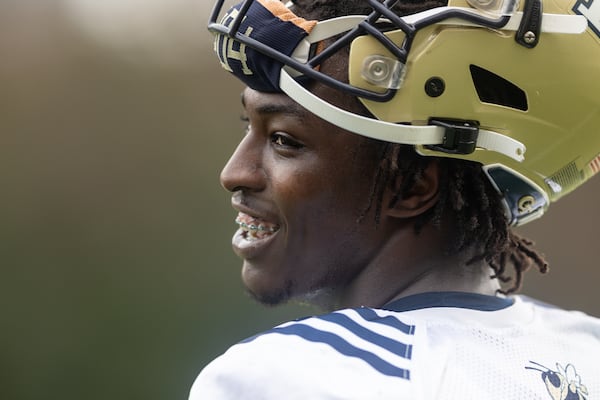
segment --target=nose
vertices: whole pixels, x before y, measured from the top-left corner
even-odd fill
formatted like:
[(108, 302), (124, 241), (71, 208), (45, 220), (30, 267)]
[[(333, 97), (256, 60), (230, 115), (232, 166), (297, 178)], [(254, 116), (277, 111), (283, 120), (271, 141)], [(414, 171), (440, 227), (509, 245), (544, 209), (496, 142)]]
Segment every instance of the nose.
[(257, 140), (253, 137), (252, 133), (248, 133), (242, 140), (221, 172), (220, 177), (221, 185), (228, 191), (233, 192), (241, 190), (252, 191), (259, 191), (263, 189), (265, 184), (265, 175), (262, 166), (261, 158), (262, 158), (260, 145)]

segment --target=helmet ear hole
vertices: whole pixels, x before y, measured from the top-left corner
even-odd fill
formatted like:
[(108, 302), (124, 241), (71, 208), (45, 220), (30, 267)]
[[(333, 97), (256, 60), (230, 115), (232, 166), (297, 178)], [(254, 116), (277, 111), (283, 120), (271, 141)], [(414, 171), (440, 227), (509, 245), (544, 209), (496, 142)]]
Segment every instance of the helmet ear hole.
[(525, 92), (513, 83), (501, 77), (490, 71), (475, 65), (470, 65), (470, 70), (473, 82), (479, 98), (482, 102), (504, 106), (520, 110), (527, 111), (528, 105)]

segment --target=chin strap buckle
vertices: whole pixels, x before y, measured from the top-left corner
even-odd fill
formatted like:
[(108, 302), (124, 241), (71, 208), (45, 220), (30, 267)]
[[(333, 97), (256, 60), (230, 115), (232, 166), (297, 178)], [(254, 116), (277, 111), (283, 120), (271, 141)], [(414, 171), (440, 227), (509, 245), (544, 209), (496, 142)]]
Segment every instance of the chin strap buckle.
[(479, 134), (479, 123), (474, 121), (434, 118), (429, 120), (429, 124), (432, 125), (443, 127), (445, 131), (442, 143), (438, 145), (426, 146), (431, 149), (451, 154), (470, 154), (474, 152), (477, 146), (477, 141)]

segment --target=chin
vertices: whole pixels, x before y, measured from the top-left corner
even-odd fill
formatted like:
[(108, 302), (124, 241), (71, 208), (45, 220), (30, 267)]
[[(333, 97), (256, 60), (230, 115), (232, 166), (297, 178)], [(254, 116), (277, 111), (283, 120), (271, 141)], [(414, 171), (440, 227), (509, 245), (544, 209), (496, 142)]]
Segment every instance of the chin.
[(338, 303), (339, 295), (339, 291), (323, 282), (299, 282), (291, 278), (277, 277), (267, 271), (259, 269), (245, 261), (242, 271), (242, 280), (247, 293), (252, 299), (261, 304), (267, 306), (275, 306), (293, 303), (304, 305), (314, 306), (326, 311), (334, 310)]
[(291, 298), (291, 294), (292, 282), (290, 281), (281, 287), (269, 288), (270, 289), (260, 288), (260, 289), (251, 287), (253, 286), (245, 282), (246, 291), (250, 297), (259, 303), (266, 306), (276, 306), (285, 304), (289, 302)]
[(250, 297), (262, 305), (272, 307), (292, 303), (308, 306), (315, 307), (324, 311), (332, 311), (336, 309), (338, 297), (333, 289), (324, 288), (315, 290), (305, 293), (297, 294), (293, 294), (292, 289), (293, 283), (289, 281), (285, 287), (280, 289), (267, 291), (261, 291), (253, 290), (246, 285), (246, 292)]

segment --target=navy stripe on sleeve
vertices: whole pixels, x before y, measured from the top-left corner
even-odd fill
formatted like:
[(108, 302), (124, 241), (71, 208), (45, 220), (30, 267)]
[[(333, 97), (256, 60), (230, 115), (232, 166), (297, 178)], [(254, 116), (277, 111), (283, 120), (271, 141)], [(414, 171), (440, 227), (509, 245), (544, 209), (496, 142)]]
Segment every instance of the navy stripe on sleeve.
[(316, 318), (335, 323), (347, 329), (359, 337), (367, 341), (383, 348), (401, 357), (409, 359), (412, 351), (411, 346), (388, 337), (381, 335), (362, 326), (344, 314), (338, 313), (331, 313)]
[(408, 335), (414, 335), (415, 326), (406, 324), (396, 318), (392, 316), (380, 317), (373, 309), (367, 308), (357, 308), (353, 310), (355, 311), (363, 318), (367, 321), (383, 324), (399, 330), (404, 333)]
[(328, 344), (338, 352), (346, 356), (358, 358), (364, 361), (380, 373), (389, 376), (410, 379), (410, 371), (406, 369), (398, 367), (384, 360), (372, 353), (354, 346), (339, 336), (332, 333), (323, 331), (304, 324), (299, 323), (279, 328), (275, 328), (267, 333), (274, 333), (297, 336), (311, 342)]

